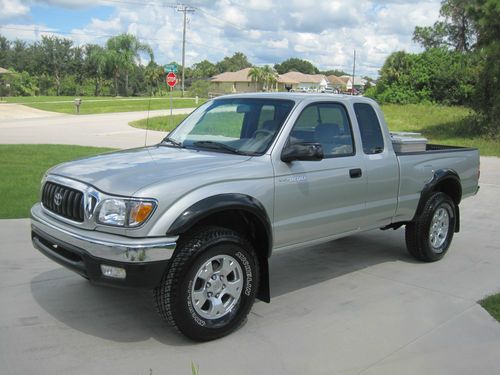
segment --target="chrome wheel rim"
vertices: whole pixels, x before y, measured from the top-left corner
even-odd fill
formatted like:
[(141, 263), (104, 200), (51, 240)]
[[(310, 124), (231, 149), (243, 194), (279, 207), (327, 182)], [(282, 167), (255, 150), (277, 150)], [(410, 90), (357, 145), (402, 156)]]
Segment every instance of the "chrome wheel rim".
[(202, 265), (198, 270), (193, 281), (191, 293), (191, 301), (194, 309), (202, 318), (210, 320), (218, 319), (230, 313), (236, 305), (240, 299), (244, 280), (242, 268), (236, 259), (228, 255), (219, 255), (211, 258)]
[(449, 229), (450, 219), (448, 212), (445, 208), (442, 207), (437, 209), (433, 216), (430, 227), (429, 240), (432, 247), (435, 252), (440, 253), (444, 249), (441, 249), (447, 238)]

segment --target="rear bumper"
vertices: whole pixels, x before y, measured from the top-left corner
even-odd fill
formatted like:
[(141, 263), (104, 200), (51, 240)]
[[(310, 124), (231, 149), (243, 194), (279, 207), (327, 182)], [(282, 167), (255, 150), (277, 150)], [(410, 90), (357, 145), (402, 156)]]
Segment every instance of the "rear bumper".
[[(73, 228), (66, 224), (58, 222), (45, 214), (38, 203), (31, 210), (31, 236), (34, 247), (49, 258), (71, 270), (97, 283), (140, 288), (153, 288), (159, 284), (175, 248), (177, 237), (145, 238), (133, 238), (110, 234)], [(123, 268), (126, 272), (126, 277), (122, 279), (114, 278), (103, 275), (101, 265)]]

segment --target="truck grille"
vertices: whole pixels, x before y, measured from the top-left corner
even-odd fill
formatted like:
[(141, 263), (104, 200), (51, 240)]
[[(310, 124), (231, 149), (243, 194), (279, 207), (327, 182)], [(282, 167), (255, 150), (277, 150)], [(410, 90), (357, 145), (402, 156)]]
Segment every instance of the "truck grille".
[(83, 193), (74, 189), (48, 181), (44, 185), (42, 193), (42, 203), (45, 208), (61, 216), (74, 221), (80, 222), (84, 222)]

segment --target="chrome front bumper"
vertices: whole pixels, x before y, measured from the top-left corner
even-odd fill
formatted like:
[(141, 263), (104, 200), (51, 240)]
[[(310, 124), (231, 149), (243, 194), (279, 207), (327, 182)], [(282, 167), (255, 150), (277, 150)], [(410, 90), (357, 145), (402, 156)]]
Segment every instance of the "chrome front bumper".
[(36, 203), (31, 210), (31, 222), (32, 230), (38, 233), (42, 236), (45, 234), (63, 243), (68, 244), (80, 249), (93, 257), (105, 260), (127, 263), (139, 263), (165, 261), (171, 258), (175, 249), (178, 236), (168, 237), (136, 238), (122, 236), (77, 228), (56, 220), (50, 216), (44, 213), (40, 203)]

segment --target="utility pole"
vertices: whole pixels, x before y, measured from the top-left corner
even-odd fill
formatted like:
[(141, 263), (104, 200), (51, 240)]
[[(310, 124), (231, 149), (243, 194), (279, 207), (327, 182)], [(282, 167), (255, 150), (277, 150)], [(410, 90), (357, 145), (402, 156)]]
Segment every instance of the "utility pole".
[(354, 49), (353, 67), (352, 80), (352, 84), (351, 95), (354, 95), (354, 91), (355, 73), (356, 55), (356, 50)]
[(182, 87), (182, 97), (184, 97), (185, 85), (185, 53), (186, 31), (186, 23), (187, 13), (189, 12), (193, 12), (196, 10), (195, 9), (189, 6), (182, 4), (177, 6), (177, 11), (185, 13), (183, 15), (183, 32), (182, 53), (182, 76), (181, 81)]

